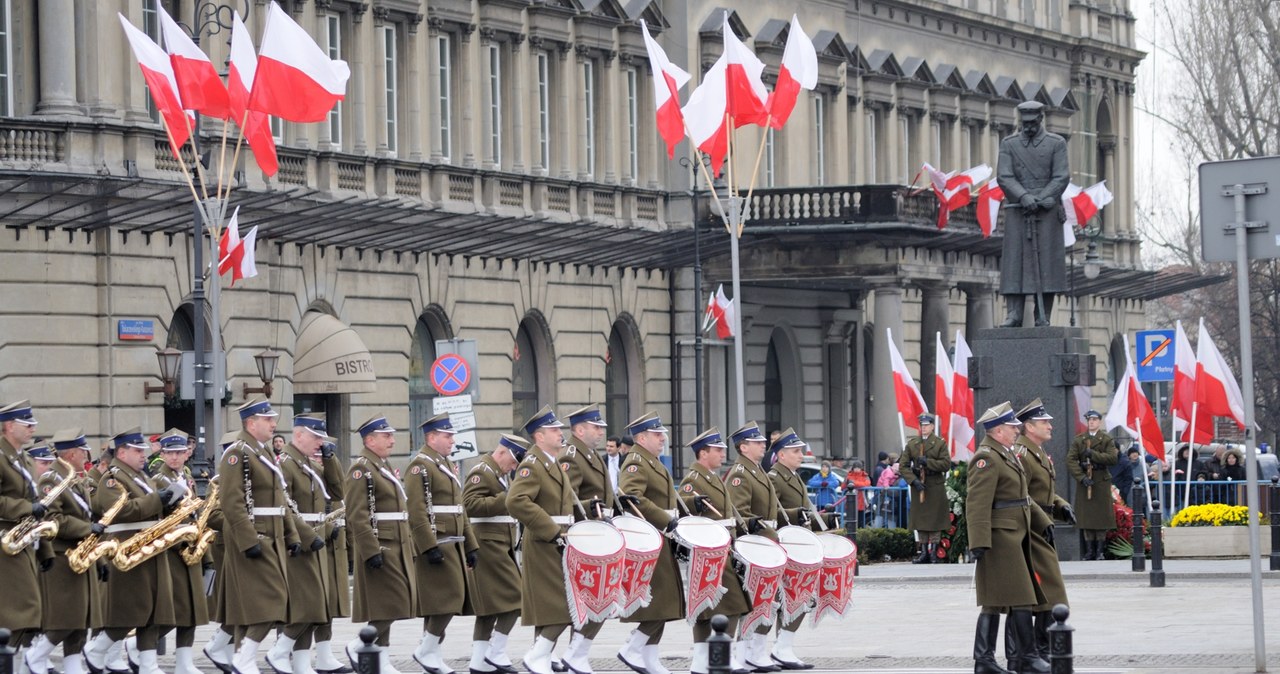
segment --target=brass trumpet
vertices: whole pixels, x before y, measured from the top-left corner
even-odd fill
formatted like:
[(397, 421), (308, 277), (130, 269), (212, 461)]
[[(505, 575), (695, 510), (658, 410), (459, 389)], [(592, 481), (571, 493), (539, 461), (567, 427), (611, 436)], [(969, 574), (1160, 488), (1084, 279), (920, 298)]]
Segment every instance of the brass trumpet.
[(208, 527), (208, 521), (214, 509), (218, 507), (218, 493), (219, 483), (215, 481), (210, 484), (205, 499), (205, 503), (195, 523), (196, 530), (194, 542), (180, 553), (185, 563), (189, 566), (200, 564), (206, 551), (218, 533)]
[[(119, 542), (114, 540), (101, 541), (99, 535), (91, 534), (84, 538), (73, 548), (67, 551), (66, 555), (70, 568), (76, 573), (80, 574), (85, 572), (95, 564), (99, 559), (113, 555), (118, 547)], [(98, 521), (104, 526), (109, 526), (129, 499), (127, 493), (122, 493)]]
[[(53, 539), (57, 534), (60, 526), (54, 521), (27, 515), (0, 538), (0, 547), (6, 555), (15, 556), (39, 539)], [(74, 469), (61, 458), (59, 463), (65, 466), (68, 471), (67, 476), (63, 479), (38, 502), (47, 509), (74, 481)]]
[(129, 571), (149, 559), (158, 555), (174, 545), (184, 542), (194, 542), (199, 533), (196, 524), (185, 521), (204, 503), (201, 499), (187, 496), (171, 514), (150, 527), (139, 532), (120, 544), (112, 558), (114, 565), (121, 571)]

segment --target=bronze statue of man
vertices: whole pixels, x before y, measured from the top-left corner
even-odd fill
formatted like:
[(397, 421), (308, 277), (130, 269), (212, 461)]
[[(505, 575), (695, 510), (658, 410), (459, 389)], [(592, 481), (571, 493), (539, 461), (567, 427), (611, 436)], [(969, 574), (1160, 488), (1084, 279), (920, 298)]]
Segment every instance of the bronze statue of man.
[(1066, 141), (1060, 136), (1045, 130), (1043, 104), (1032, 101), (1017, 106), (1021, 131), (1001, 139), (997, 170), (998, 182), (1005, 195), (1005, 225), (1001, 265), (1000, 293), (1005, 296), (1008, 313), (1002, 327), (1018, 327), (1022, 326), (1026, 295), (1035, 297), (1037, 326), (1048, 326), (1055, 293), (1066, 292), (1065, 250), (1062, 231), (1065, 215), (1061, 198), (1070, 181)]

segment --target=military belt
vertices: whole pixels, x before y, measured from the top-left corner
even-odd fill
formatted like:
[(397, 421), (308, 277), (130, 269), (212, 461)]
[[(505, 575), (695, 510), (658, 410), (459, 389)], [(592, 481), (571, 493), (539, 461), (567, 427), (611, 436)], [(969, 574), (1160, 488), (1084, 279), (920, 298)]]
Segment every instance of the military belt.
[(379, 521), (408, 521), (408, 512), (380, 512), (375, 514), (374, 512), (373, 519)]
[(149, 527), (158, 523), (158, 520), (151, 520), (147, 521), (133, 522), (128, 523), (112, 524), (107, 527), (104, 532), (108, 534), (130, 531), (138, 531)]
[(254, 507), (251, 514), (255, 517), (261, 517), (284, 516), (285, 512), (285, 508), (281, 506), (279, 507)]
[(555, 523), (563, 526), (572, 525), (574, 522), (574, 517), (567, 515), (563, 515), (561, 516), (551, 516), (551, 520)]
[(317, 523), (324, 522), (326, 516), (322, 513), (298, 513), (303, 522), (312, 523)]
[(470, 519), (470, 524), (501, 524), (505, 525), (516, 524), (515, 518), (510, 516), (493, 516), (491, 517), (479, 517)]
[(445, 536), (437, 539), (437, 544), (441, 545), (459, 543), (465, 542), (465, 537), (461, 536)]
[(1033, 502), (1030, 498), (1020, 498), (1022, 499), (1004, 500), (995, 501), (992, 505), (992, 510), (1000, 509), (1004, 509), (1027, 506)]
[(678, 509), (665, 509), (662, 511), (670, 517), (674, 518), (678, 517)]
[(429, 511), (434, 514), (464, 514), (463, 506), (457, 505), (442, 505), (440, 506), (432, 506)]
[(735, 521), (732, 519), (722, 519), (720, 520), (716, 520), (715, 523), (723, 526), (730, 527), (735, 526)]
[(761, 519), (760, 523), (765, 526), (773, 529), (777, 529), (777, 523), (776, 519)]
[(614, 514), (613, 508), (605, 507), (600, 508), (602, 516), (606, 518), (611, 518)]

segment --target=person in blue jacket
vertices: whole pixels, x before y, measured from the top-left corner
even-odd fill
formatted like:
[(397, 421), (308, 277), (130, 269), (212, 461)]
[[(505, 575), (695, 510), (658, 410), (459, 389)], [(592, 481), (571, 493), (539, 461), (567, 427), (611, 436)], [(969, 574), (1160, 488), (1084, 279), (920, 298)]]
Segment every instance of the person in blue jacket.
[(828, 506), (834, 504), (838, 497), (837, 491), (842, 485), (844, 478), (832, 472), (830, 461), (822, 461), (820, 472), (811, 477), (807, 485), (809, 489), (814, 491), (813, 504), (818, 509), (824, 509)]

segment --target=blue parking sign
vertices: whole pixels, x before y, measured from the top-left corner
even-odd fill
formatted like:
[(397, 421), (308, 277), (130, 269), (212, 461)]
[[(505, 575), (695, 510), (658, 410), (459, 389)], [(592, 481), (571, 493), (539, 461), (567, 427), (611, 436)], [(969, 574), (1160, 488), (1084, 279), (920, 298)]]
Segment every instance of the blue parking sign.
[(1174, 381), (1175, 362), (1174, 341), (1175, 331), (1171, 329), (1161, 330), (1140, 331), (1136, 335), (1137, 359), (1136, 366), (1138, 381), (1145, 382)]

